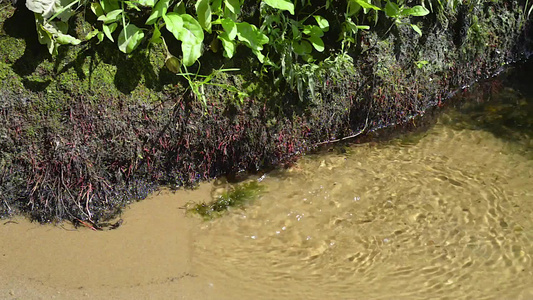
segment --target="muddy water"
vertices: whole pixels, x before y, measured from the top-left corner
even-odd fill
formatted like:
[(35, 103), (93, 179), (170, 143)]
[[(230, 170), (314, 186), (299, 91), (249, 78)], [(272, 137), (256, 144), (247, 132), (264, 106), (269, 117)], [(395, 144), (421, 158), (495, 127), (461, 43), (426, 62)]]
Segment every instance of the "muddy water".
[(132, 206), (123, 214), (124, 224), (118, 230), (98, 232), (83, 228), (75, 230), (68, 226), (41, 226), (17, 218), (16, 223), (0, 223), (0, 299), (9, 299), (292, 299), (533, 299), (533, 117), (532, 100), (511, 89), (504, 89), (488, 103), (472, 105), (445, 113), (429, 131), (378, 144), (364, 144), (304, 157), (290, 169), (268, 173), (261, 182), (267, 190), (244, 210), (233, 210), (219, 219), (205, 222), (194, 216), (187, 216), (182, 208), (188, 202), (210, 201), (215, 193), (226, 186), (219, 181), (201, 185), (196, 191), (162, 192)]

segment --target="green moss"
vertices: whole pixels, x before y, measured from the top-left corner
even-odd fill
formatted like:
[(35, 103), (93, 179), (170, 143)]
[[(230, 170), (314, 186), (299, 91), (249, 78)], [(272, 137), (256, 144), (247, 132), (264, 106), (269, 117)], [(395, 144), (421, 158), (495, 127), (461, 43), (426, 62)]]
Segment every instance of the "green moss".
[(188, 208), (188, 212), (198, 214), (206, 220), (212, 219), (221, 215), (230, 208), (243, 208), (248, 203), (254, 200), (258, 195), (264, 191), (264, 187), (256, 181), (253, 181), (233, 186), (231, 189), (224, 192), (213, 201), (209, 203), (204, 203), (196, 204)]

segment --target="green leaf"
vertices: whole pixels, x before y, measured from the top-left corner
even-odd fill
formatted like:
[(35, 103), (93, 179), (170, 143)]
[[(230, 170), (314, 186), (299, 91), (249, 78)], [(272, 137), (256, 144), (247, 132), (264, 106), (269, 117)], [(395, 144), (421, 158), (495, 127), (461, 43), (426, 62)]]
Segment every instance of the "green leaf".
[(218, 13), (222, 12), (222, 0), (213, 0), (211, 5), (211, 9), (214, 14), (220, 14)]
[(228, 33), (224, 32), (218, 36), (219, 41), (220, 40), (221, 40), (224, 50), (224, 56), (231, 59), (234, 55), (236, 51), (236, 45), (234, 41), (234, 37), (232, 40), (228, 35)]
[(195, 7), (198, 18), (198, 20), (203, 29), (204, 29), (209, 33), (211, 33), (211, 23), (212, 15), (211, 8), (209, 4), (210, 0), (197, 0)]
[(108, 37), (109, 41), (110, 39), (113, 43), (114, 41), (114, 40), (112, 36), (113, 31), (114, 32), (118, 25), (117, 23), (113, 23), (109, 25), (104, 24), (103, 26), (103, 30), (104, 34)]
[(103, 21), (105, 25), (106, 24), (118, 21), (120, 18), (121, 20), (121, 15), (123, 11), (122, 9), (118, 9), (110, 12), (105, 15), (102, 15), (96, 20)]
[(400, 17), (400, 10), (399, 6), (395, 3), (390, 1), (388, 1), (385, 7), (385, 12), (387, 16), (392, 18), (396, 18)]
[(182, 14), (186, 14), (186, 10), (185, 5), (182, 0), (179, 3), (174, 6), (173, 11), (181, 15)]
[(50, 16), (54, 13), (55, 0), (27, 0), (26, 3), (26, 7), (31, 11), (35, 13), (40, 14), (45, 18), (49, 17)]
[(264, 34), (258, 30), (256, 26), (245, 22), (235, 24), (237, 27), (237, 35), (240, 41), (244, 42), (250, 49), (255, 50), (263, 50), (263, 45), (269, 42), (269, 38)]
[(429, 10), (428, 10), (424, 7), (419, 5), (411, 8), (405, 9), (402, 12), (402, 14), (408, 16), (408, 15), (417, 16), (424, 16), (428, 14), (429, 14)]
[(105, 13), (108, 13), (114, 10), (120, 9), (120, 6), (118, 0), (102, 0), (100, 3), (102, 8)]
[(312, 52), (312, 48), (311, 44), (307, 41), (303, 40), (304, 41), (293, 41), (292, 43), (294, 52), (299, 55), (303, 56), (304, 55), (310, 54)]
[(183, 64), (186, 66), (190, 66), (194, 64), (202, 54), (201, 49), (202, 51), (202, 43), (196, 44), (184, 42), (182, 42), (182, 47), (181, 45), (183, 57)]
[(323, 40), (320, 37), (316, 36), (309, 36), (311, 37), (307, 38), (311, 43), (315, 49), (319, 52), (323, 52), (324, 50), (325, 49)]
[(266, 4), (274, 8), (282, 10), (286, 10), (290, 12), (293, 16), (294, 14), (294, 5), (291, 1), (287, 0), (263, 0), (265, 4)]
[(204, 36), (203, 30), (198, 21), (188, 14), (183, 14), (185, 15), (181, 15), (183, 22), (183, 28), (180, 34), (179, 40), (185, 43), (194, 44), (200, 44), (203, 42)]
[(227, 34), (228, 41), (229, 40), (235, 40), (237, 33), (237, 28), (235, 23), (233, 20), (225, 18), (221, 20), (221, 24), (224, 30)]
[(373, 5), (368, 1), (362, 0), (349, 0), (353, 2), (354, 2), (359, 5), (363, 8), (365, 9), (369, 9), (378, 10), (376, 11), (382, 10), (378, 7)]
[(56, 41), (60, 44), (68, 44), (77, 45), (81, 43), (82, 42), (78, 39), (70, 35), (66, 34), (58, 33), (56, 37)]
[(324, 34), (322, 30), (318, 26), (314, 25), (305, 25), (304, 28), (303, 33), (311, 36), (322, 37)]
[(120, 33), (118, 37), (118, 44), (119, 50), (125, 53), (130, 53), (138, 47), (144, 37), (144, 33), (141, 29), (136, 26), (132, 24), (127, 24)]
[(105, 36), (103, 32), (98, 32), (97, 37), (97, 38), (100, 44), (101, 41), (102, 42)]
[(97, 17), (99, 17), (104, 14), (105, 14), (101, 5), (97, 2), (94, 2), (90, 4), (91, 10)]
[(166, 14), (169, 7), (170, 1), (171, 0), (161, 0), (156, 3), (156, 4), (152, 11), (151, 15), (150, 15), (145, 23), (145, 24), (150, 25), (154, 24), (157, 20)]
[(326, 19), (321, 16), (317, 15), (312, 16), (314, 17), (318, 25), (322, 31), (327, 32), (329, 29), (329, 23)]
[(177, 13), (170, 13), (163, 15), (163, 17), (167, 30), (171, 32), (174, 35), (177, 40), (180, 40), (180, 35), (183, 28), (183, 24), (184, 22), (182, 16)]
[(153, 44), (162, 43), (161, 34), (160, 30), (159, 30), (158, 26), (154, 26), (154, 28), (152, 36), (149, 42), (150, 43), (155, 43)]
[(256, 56), (261, 63), (264, 61), (264, 56), (261, 52), (263, 45), (269, 42), (269, 38), (255, 27), (255, 26), (245, 22), (237, 23), (237, 35), (240, 41), (242, 41), (245, 45), (249, 47)]
[(422, 32), (420, 28), (416, 25), (412, 24), (410, 24), (413, 29), (421, 36), (422, 36)]
[(232, 13), (237, 15), (240, 14), (241, 4), (239, 0), (224, 0), (225, 5), (227, 9), (229, 9)]
[(137, 0), (140, 5), (142, 6), (149, 7), (153, 7), (155, 4), (156, 0)]
[(96, 29), (92, 31), (85, 36), (84, 40), (89, 40), (96, 36), (97, 36), (100, 31)]

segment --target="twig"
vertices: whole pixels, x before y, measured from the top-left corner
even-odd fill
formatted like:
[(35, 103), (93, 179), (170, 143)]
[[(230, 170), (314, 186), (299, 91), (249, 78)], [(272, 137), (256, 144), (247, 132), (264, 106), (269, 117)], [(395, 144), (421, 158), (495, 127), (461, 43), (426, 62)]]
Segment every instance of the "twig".
[(349, 139), (356, 137), (360, 135), (366, 131), (368, 123), (368, 114), (367, 116), (364, 128), (352, 135), (337, 139), (331, 140), (326, 141), (314, 144), (314, 146), (318, 146), (320, 145), (333, 143)]

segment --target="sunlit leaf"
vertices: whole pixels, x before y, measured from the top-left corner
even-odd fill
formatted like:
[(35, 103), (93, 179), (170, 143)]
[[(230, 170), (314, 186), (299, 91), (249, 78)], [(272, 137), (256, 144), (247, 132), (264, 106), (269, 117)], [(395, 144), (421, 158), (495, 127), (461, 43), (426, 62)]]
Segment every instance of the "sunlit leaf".
[(132, 24), (127, 24), (120, 33), (118, 37), (118, 44), (119, 50), (125, 53), (130, 53), (138, 47), (142, 40), (144, 36), (144, 34), (142, 30), (136, 26)]
[(149, 7), (153, 7), (155, 4), (156, 0), (137, 0), (140, 5), (142, 6)]
[(228, 37), (228, 35), (225, 31), (218, 36), (219, 41), (220, 39), (221, 41), (224, 49), (224, 53), (223, 55), (228, 58), (232, 58), (234, 55), (236, 51), (236, 46), (234, 41)]
[(183, 60), (183, 64), (186, 66), (190, 66), (194, 64), (202, 54), (201, 49), (202, 51), (202, 43), (196, 44), (189, 43), (185, 42), (183, 42), (181, 48), (182, 48)]
[(314, 17), (317, 22), (318, 25), (322, 31), (327, 32), (329, 29), (329, 23), (327, 19), (323, 18), (324, 17), (317, 15), (312, 16)]
[(199, 22), (203, 29), (210, 33), (211, 31), (211, 21), (212, 15), (211, 8), (209, 4), (210, 0), (197, 0), (195, 7), (198, 18), (198, 22)]
[(416, 25), (412, 24), (410, 24), (413, 29), (421, 36), (422, 36), (422, 32), (420, 28)]
[(419, 5), (411, 8), (405, 9), (402, 12), (403, 15), (422, 16), (429, 14), (429, 10), (428, 10), (424, 7)]
[(290, 12), (293, 16), (294, 14), (294, 5), (291, 1), (287, 0), (263, 0), (265, 4), (266, 4), (274, 8), (282, 10), (286, 10)]
[(227, 34), (227, 38), (230, 40), (234, 40), (237, 34), (237, 28), (235, 23), (233, 20), (225, 18), (221, 20), (221, 24), (224, 30)]
[(167, 30), (171, 32), (177, 40), (180, 40), (180, 35), (183, 28), (183, 20), (182, 16), (176, 13), (170, 13), (163, 15), (163, 17)]
[(154, 24), (157, 20), (166, 14), (169, 7), (170, 1), (171, 0), (161, 0), (159, 1), (158, 1), (153, 9), (151, 14), (148, 18), (145, 24), (150, 25)]
[(114, 42), (114, 40), (112, 36), (112, 34), (117, 27), (118, 25), (117, 23), (113, 23), (108, 25), (104, 24), (102, 29), (103, 29), (104, 34), (108, 37), (108, 39)]
[(241, 4), (239, 0), (224, 0), (225, 5), (227, 9), (229, 9), (232, 13), (237, 15), (240, 14)]
[(311, 43), (315, 49), (319, 52), (323, 52), (324, 50), (325, 49), (323, 40), (319, 37), (315, 36), (309, 36), (311, 37), (307, 38)]

